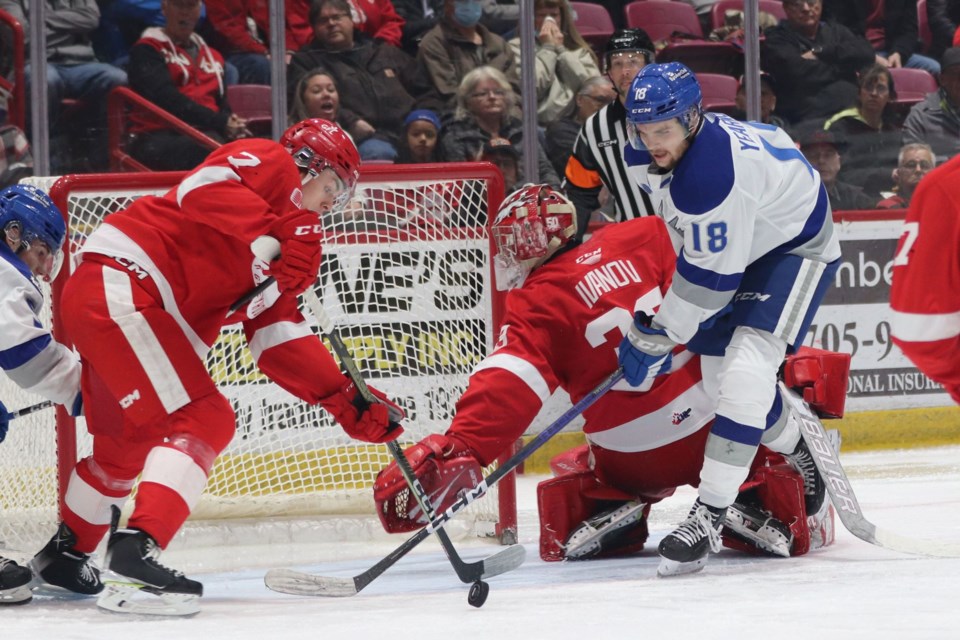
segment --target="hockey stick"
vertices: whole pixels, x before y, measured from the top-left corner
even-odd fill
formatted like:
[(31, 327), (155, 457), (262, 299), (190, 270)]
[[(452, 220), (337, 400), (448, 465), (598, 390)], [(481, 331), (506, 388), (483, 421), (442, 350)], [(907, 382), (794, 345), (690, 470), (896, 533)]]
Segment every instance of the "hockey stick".
[(819, 472), (824, 479), (828, 493), (844, 527), (857, 537), (869, 543), (895, 551), (917, 555), (933, 557), (960, 557), (960, 544), (950, 542), (932, 541), (910, 538), (879, 528), (865, 517), (848, 478), (839, 461), (839, 456), (831, 445), (819, 419), (800, 398), (797, 394), (781, 383), (781, 389), (798, 416), (801, 426), (801, 433), (807, 444)]
[[(512, 569), (522, 563), (524, 554), (523, 546), (513, 545), (484, 560), (468, 563), (464, 562), (456, 550), (448, 535), (439, 525), (436, 532), (440, 542), (460, 580), (465, 583), (475, 583), (486, 577), (491, 577)], [(301, 295), (346, 370), (348, 377), (354, 382), (361, 397), (369, 404), (380, 403), (366, 384), (355, 362), (313, 289), (309, 288)], [(387, 447), (399, 466), (403, 475), (421, 508), (432, 524), (435, 514), (424, 489), (416, 477), (399, 445), (394, 440), (386, 443)]]
[[(6, 412), (7, 419), (9, 420), (25, 416), (44, 409), (50, 408), (55, 406), (54, 402), (47, 400), (10, 412)], [(0, 407), (2, 407), (5, 412), (6, 410), (1, 402)]]
[(269, 287), (275, 280), (273, 276), (268, 276), (265, 280), (256, 285), (235, 301), (229, 308), (229, 313), (233, 313), (241, 308), (251, 300)]
[(298, 595), (345, 597), (355, 595), (411, 551), (440, 527), (473, 502), (482, 496), (501, 479), (518, 466), (551, 438), (592, 405), (622, 379), (622, 369), (617, 369), (546, 428), (471, 490), (462, 495), (458, 500), (432, 522), (408, 539), (396, 549), (369, 569), (351, 578), (330, 577), (288, 570), (276, 569), (268, 571), (265, 577), (266, 586), (276, 591)]
[[(522, 546), (513, 545), (486, 559), (470, 563), (463, 561), (446, 532), (438, 528), (437, 535), (452, 566), (462, 582), (478, 584), (477, 589), (485, 593), (486, 587), (481, 582), (482, 578), (495, 576), (515, 568), (523, 562), (525, 551)], [(360, 396), (369, 404), (375, 404), (380, 402), (366, 384), (352, 356), (312, 287), (308, 287), (302, 295), (303, 299), (346, 370), (347, 375), (354, 383)], [(425, 491), (412, 470), (405, 456), (396, 441), (386, 443), (423, 512), (432, 523), (435, 514)], [(253, 253), (264, 260), (274, 260), (280, 251), (280, 243), (268, 236), (262, 236), (252, 243)]]

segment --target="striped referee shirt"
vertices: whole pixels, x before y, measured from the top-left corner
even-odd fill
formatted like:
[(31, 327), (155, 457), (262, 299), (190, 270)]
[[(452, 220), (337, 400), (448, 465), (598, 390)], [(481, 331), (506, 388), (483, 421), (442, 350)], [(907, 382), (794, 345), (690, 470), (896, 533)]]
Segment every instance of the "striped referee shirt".
[(649, 197), (628, 174), (623, 152), (629, 143), (624, 126), (626, 119), (626, 111), (620, 100), (616, 100), (587, 119), (580, 131), (565, 169), (563, 187), (567, 195), (576, 207), (578, 215), (577, 241), (581, 240), (592, 212), (599, 207), (598, 196), (602, 186), (606, 186), (615, 200), (615, 209), (619, 221), (653, 214), (654, 210)]

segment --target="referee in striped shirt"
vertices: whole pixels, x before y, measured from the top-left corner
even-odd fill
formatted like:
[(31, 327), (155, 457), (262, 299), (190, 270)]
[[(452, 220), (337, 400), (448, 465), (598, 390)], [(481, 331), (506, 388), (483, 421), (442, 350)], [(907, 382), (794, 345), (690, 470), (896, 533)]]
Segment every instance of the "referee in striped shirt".
[(614, 199), (617, 217), (620, 221), (654, 213), (649, 197), (627, 174), (624, 153), (636, 153), (629, 145), (625, 129), (626, 115), (624, 101), (634, 78), (643, 67), (654, 61), (654, 45), (645, 30), (636, 28), (616, 31), (607, 42), (604, 53), (604, 69), (617, 91), (618, 98), (586, 120), (576, 140), (565, 170), (563, 188), (576, 207), (578, 216), (577, 242), (581, 241), (593, 211), (599, 208), (598, 196), (605, 185)]

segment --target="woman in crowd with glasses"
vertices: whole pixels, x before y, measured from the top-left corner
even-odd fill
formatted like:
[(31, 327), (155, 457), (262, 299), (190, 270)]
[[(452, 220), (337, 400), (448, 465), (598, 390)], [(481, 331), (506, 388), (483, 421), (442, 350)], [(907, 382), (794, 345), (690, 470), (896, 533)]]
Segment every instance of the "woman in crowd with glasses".
[(861, 187), (869, 196), (880, 198), (880, 192), (889, 187), (891, 173), (897, 166), (901, 142), (897, 116), (892, 105), (896, 95), (893, 79), (888, 69), (879, 63), (867, 67), (858, 74), (858, 96), (856, 106), (840, 111), (826, 121), (824, 128), (841, 135), (850, 145), (844, 156), (843, 167), (840, 177), (843, 181)]
[[(482, 154), (484, 146), (495, 138), (504, 138), (517, 148), (523, 149), (523, 129), (521, 120), (510, 114), (518, 100), (505, 75), (495, 67), (481, 66), (467, 73), (460, 84), (456, 96), (456, 107), (453, 120), (443, 128), (441, 135), (441, 148), (444, 159), (455, 162), (478, 160)], [(559, 188), (560, 180), (538, 139), (537, 146), (540, 181)], [(527, 180), (522, 174), (519, 178), (520, 185)]]

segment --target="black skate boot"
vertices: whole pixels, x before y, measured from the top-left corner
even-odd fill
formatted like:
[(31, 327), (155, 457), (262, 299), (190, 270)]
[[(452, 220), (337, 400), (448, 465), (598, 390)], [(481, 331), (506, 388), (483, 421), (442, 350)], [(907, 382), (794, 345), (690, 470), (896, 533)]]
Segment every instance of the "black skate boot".
[(806, 516), (816, 516), (824, 506), (826, 490), (825, 482), (818, 470), (805, 440), (801, 437), (793, 453), (784, 456), (788, 463), (803, 477), (805, 498)]
[(686, 520), (676, 529), (662, 540), (658, 548), (661, 559), (658, 570), (658, 576), (668, 576), (695, 572), (702, 569), (706, 564), (708, 555), (711, 551), (717, 553), (721, 547), (720, 535), (727, 509), (708, 506), (698, 499), (694, 504)]
[(642, 543), (647, 537), (646, 521), (644, 517), (645, 503), (633, 500), (604, 511), (583, 522), (568, 536), (564, 550), (564, 558), (568, 560), (582, 560), (617, 551), (638, 542)]
[[(187, 578), (180, 572), (169, 568), (157, 562), (161, 549), (154, 539), (146, 533), (135, 529), (114, 529), (109, 539), (105, 564), (110, 573), (106, 576), (106, 589), (98, 600), (98, 606), (114, 611), (160, 615), (191, 615), (199, 612), (199, 598), (203, 592), (203, 584)], [(138, 593), (147, 597), (137, 598)]]
[(34, 556), (29, 565), (35, 575), (45, 583), (82, 595), (94, 595), (100, 593), (103, 589), (99, 571), (93, 564), (88, 554), (75, 551), (76, 536), (65, 523), (61, 523), (56, 533), (43, 549)]
[(728, 507), (724, 523), (724, 535), (743, 541), (767, 554), (782, 557), (789, 557), (794, 539), (793, 534), (787, 525), (760, 508), (743, 503), (737, 502)]
[(0, 605), (27, 604), (32, 598), (31, 584), (33, 580), (32, 572), (26, 567), (21, 566), (14, 561), (0, 556)]

